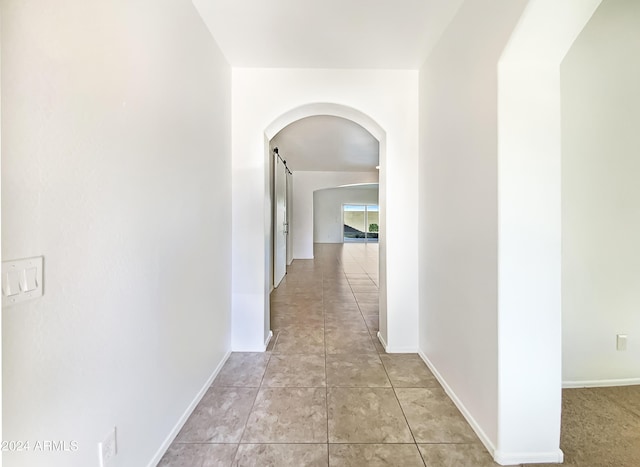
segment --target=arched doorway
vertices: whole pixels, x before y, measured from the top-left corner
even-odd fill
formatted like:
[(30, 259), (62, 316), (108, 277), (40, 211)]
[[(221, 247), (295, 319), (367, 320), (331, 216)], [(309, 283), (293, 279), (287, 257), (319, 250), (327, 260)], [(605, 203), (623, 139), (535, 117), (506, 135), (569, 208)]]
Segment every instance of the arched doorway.
[[(274, 148), (273, 140), (276, 135), (293, 123), (312, 117), (323, 116), (337, 117), (358, 124), (378, 141), (379, 169), (379, 190), (380, 196), (379, 205), (378, 234), (380, 246), (379, 251), (379, 279), (380, 301), (379, 306), (380, 314), (379, 323), (381, 340), (384, 346), (386, 339), (387, 325), (386, 300), (387, 296), (386, 283), (386, 202), (384, 195), (386, 186), (385, 181), (386, 151), (386, 132), (377, 122), (367, 115), (354, 108), (338, 104), (324, 103), (314, 103), (295, 108), (277, 118), (265, 131), (264, 139), (265, 143), (265, 152), (271, 154)], [(270, 253), (267, 257), (267, 264), (265, 269), (269, 271), (273, 269), (273, 261), (274, 255)], [(265, 322), (268, 323), (270, 311), (268, 305), (265, 310)], [(308, 191), (312, 203), (313, 200), (313, 186)], [(313, 235), (309, 238), (312, 244), (307, 250), (313, 251)], [(313, 211), (310, 215), (311, 226), (313, 226)], [(328, 188), (328, 186), (320, 186), (316, 188)], [(267, 296), (271, 290), (265, 290)]]
[[(264, 351), (269, 341), (269, 292), (272, 286), (269, 256), (272, 246), (270, 241), (271, 195), (269, 188), (269, 164), (272, 157), (269, 142), (278, 131), (296, 120), (316, 115), (340, 116), (359, 124), (380, 141), (380, 192), (383, 230), (380, 231), (381, 293), (380, 330), (388, 352), (416, 352), (418, 348), (418, 237), (406, 233), (418, 231), (418, 186), (417, 167), (418, 163), (417, 74), (411, 71), (391, 71), (311, 70), (237, 69), (233, 71), (232, 120), (232, 249), (232, 279), (231, 348), (236, 351)], [(387, 163), (387, 153), (393, 159), (393, 164)]]

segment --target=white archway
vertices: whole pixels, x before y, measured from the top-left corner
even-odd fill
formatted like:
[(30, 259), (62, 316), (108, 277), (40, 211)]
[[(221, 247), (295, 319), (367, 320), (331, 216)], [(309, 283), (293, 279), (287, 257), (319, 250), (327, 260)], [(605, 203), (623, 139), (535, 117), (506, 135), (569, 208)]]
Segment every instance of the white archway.
[(231, 348), (237, 351), (263, 351), (269, 341), (270, 242), (271, 204), (269, 164), (271, 158), (269, 142), (278, 131), (296, 120), (316, 115), (336, 116), (353, 121), (369, 131), (380, 143), (380, 196), (383, 201), (386, 231), (379, 233), (387, 242), (380, 246), (381, 276), (386, 276), (386, 283), (381, 285), (380, 331), (388, 352), (416, 352), (418, 347), (418, 284), (417, 237), (405, 233), (417, 231), (418, 208), (417, 203), (418, 125), (418, 76), (416, 71), (392, 70), (233, 69), (232, 120), (232, 253), (232, 325)]
[(386, 136), (384, 129), (373, 119), (366, 114), (354, 108), (345, 105), (332, 103), (310, 103), (295, 108), (283, 114), (274, 120), (265, 130), (266, 137), (270, 140), (279, 132), (287, 126), (294, 122), (302, 119), (308, 117), (325, 115), (330, 116), (340, 117), (357, 123), (371, 133), (380, 143), (382, 149)]
[[(379, 248), (379, 279), (380, 301), (380, 337), (386, 348), (387, 318), (387, 309), (386, 302), (387, 294), (386, 241), (386, 200), (384, 196), (386, 192), (385, 170), (386, 166), (386, 132), (374, 119), (359, 110), (349, 106), (333, 103), (310, 103), (291, 109), (278, 117), (264, 130), (265, 153), (271, 154), (270, 142), (278, 133), (289, 125), (304, 118), (316, 116), (331, 116), (343, 118), (358, 124), (370, 133), (379, 142), (379, 194), (380, 217)], [(267, 271), (272, 268), (272, 255), (267, 255)], [(265, 310), (265, 322), (269, 322), (269, 309), (268, 306)], [(267, 296), (269, 291), (265, 290)]]

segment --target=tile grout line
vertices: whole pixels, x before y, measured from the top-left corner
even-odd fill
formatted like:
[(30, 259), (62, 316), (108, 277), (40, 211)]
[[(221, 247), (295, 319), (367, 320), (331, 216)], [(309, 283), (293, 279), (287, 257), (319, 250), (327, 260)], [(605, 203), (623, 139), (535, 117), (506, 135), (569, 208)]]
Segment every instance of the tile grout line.
[(414, 442), (413, 443), (417, 450), (421, 460), (426, 467), (426, 462), (423, 457), (418, 446), (418, 444), (410, 424), (409, 423), (405, 412), (399, 399), (396, 391), (396, 387), (389, 375), (386, 366), (382, 360), (382, 363), (385, 373), (391, 384), (394, 395), (408, 428)]
[(321, 268), (322, 274), (322, 302), (323, 324), (324, 348), (325, 376), (325, 399), (326, 421), (326, 442), (326, 449), (327, 467), (330, 463), (329, 442), (329, 405), (328, 407), (329, 391), (327, 369), (327, 362), (326, 331), (326, 322), (325, 297), (324, 274), (324, 268)]
[[(240, 438), (239, 437), (238, 443), (234, 457), (234, 461), (235, 463), (239, 450), (241, 444), (253, 444), (251, 443), (242, 443), (248, 424), (248, 422), (253, 411), (264, 380), (269, 363), (273, 354), (269, 353), (260, 382), (257, 388), (256, 394), (250, 409), (249, 409)], [(267, 353), (266, 351), (263, 353)]]
[[(362, 311), (361, 307), (356, 295), (350, 282), (347, 276), (347, 281), (349, 284), (350, 289), (360, 313), (360, 315), (364, 322), (367, 329), (367, 333), (368, 333), (371, 344), (375, 352), (379, 355), (379, 353), (376, 348), (375, 343), (373, 340), (373, 336), (371, 335), (371, 331)], [(378, 324), (379, 322), (379, 287), (376, 285), (378, 297)], [(360, 265), (367, 276), (371, 279), (369, 275), (359, 262), (355, 261)], [(346, 277), (346, 272), (345, 275)]]

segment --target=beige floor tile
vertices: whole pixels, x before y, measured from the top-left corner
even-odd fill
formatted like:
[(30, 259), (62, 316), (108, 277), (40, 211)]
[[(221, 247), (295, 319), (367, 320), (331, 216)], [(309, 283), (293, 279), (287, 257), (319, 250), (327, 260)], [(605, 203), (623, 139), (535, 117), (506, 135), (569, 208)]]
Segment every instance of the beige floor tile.
[(323, 286), (323, 298), (325, 298), (337, 296), (341, 296), (347, 299), (353, 299), (352, 291), (350, 283), (346, 281), (342, 282), (338, 282), (328, 283)]
[(359, 308), (356, 306), (353, 307), (331, 308), (326, 308), (324, 317), (335, 318), (337, 319), (342, 318), (363, 318)]
[(207, 392), (179, 433), (176, 439), (177, 442), (206, 443), (239, 443), (246, 422), (257, 394), (257, 388), (212, 387)]
[(329, 447), (329, 458), (331, 467), (424, 467), (422, 459), (416, 445), (412, 444), (331, 444)]
[(372, 341), (370, 334), (366, 331), (356, 331), (327, 329), (325, 334), (326, 344), (326, 354), (342, 354), (377, 353)]
[(416, 354), (388, 354), (381, 357), (384, 365), (391, 381), (394, 387), (411, 387), (440, 388), (440, 384), (421, 358)]
[(349, 298), (345, 297), (343, 298), (337, 295), (330, 295), (323, 298), (323, 302), (324, 310), (330, 310), (337, 309), (335, 310), (348, 309), (357, 309), (359, 310), (357, 301), (352, 294)]
[(481, 444), (475, 443), (473, 444), (419, 444), (418, 447), (427, 467), (494, 467), (500, 465), (493, 461), (492, 457)]
[(350, 282), (353, 280), (362, 280), (369, 279), (369, 275), (365, 272), (361, 272), (363, 273), (347, 273), (345, 274), (348, 281)]
[(371, 285), (361, 285), (353, 284), (351, 285), (352, 291), (356, 294), (378, 294), (378, 288), (375, 284), (371, 283)]
[(379, 317), (376, 313), (375, 315), (364, 315), (364, 319), (366, 323), (368, 329), (370, 333), (371, 334), (375, 336), (379, 330)]
[(350, 387), (390, 387), (391, 385), (380, 359), (377, 354), (339, 354), (335, 355), (327, 355), (326, 361), (327, 383), (328, 386)]
[(363, 313), (361, 314), (368, 315), (379, 314), (379, 303), (377, 302), (362, 302), (358, 304), (359, 308), (359, 310)]
[(382, 388), (334, 388), (328, 388), (328, 409), (329, 443), (413, 443), (414, 440), (392, 389)]
[(259, 387), (265, 370), (270, 357), (269, 353), (238, 353), (234, 352), (230, 356), (218, 375), (214, 381), (213, 386), (252, 387)]
[(239, 446), (233, 467), (263, 467), (267, 466), (280, 467), (324, 467), (328, 466), (327, 444), (243, 444)]
[(378, 354), (386, 354), (386, 351), (384, 347), (377, 336), (377, 332), (376, 335), (372, 337), (372, 341), (376, 350)]
[(412, 388), (396, 388), (395, 392), (417, 443), (477, 443), (478, 439), (464, 418), (442, 389)]
[(284, 313), (297, 316), (322, 316), (324, 310), (322, 301), (320, 299), (311, 304), (306, 304), (303, 306), (293, 303), (271, 303), (272, 310), (279, 314)]
[(325, 359), (324, 354), (320, 355), (302, 354), (304, 355), (290, 354), (274, 354), (270, 360), (263, 381), (263, 386), (270, 387), (325, 387)]
[(369, 276), (367, 274), (366, 278), (365, 276), (359, 277), (351, 277), (347, 278), (348, 283), (353, 286), (366, 285), (370, 286), (373, 285), (373, 282)]
[(163, 457), (157, 467), (228, 467), (232, 464), (238, 445), (236, 444), (183, 444), (173, 443), (169, 449)]
[(367, 326), (362, 316), (358, 314), (342, 315), (337, 315), (331, 314), (326, 316), (325, 321), (325, 330), (329, 330), (333, 332), (347, 331), (360, 332), (367, 332), (368, 330)]
[(327, 443), (327, 435), (326, 389), (322, 388), (264, 388), (259, 391), (252, 411), (249, 417), (242, 441), (244, 443)]
[(343, 266), (346, 273), (351, 274), (362, 274), (366, 273), (364, 269), (360, 265), (353, 263), (345, 263)]
[(379, 296), (377, 292), (373, 293), (355, 293), (356, 300), (359, 304), (364, 303), (371, 303), (378, 304), (379, 302)]
[(278, 340), (274, 348), (274, 353), (301, 354), (301, 353), (314, 354), (324, 353), (324, 332), (323, 327), (311, 330), (297, 330), (283, 329), (279, 334)]
[(280, 313), (271, 319), (271, 329), (275, 331), (293, 327), (303, 327), (321, 329), (324, 323), (324, 316), (309, 316), (284, 313)]

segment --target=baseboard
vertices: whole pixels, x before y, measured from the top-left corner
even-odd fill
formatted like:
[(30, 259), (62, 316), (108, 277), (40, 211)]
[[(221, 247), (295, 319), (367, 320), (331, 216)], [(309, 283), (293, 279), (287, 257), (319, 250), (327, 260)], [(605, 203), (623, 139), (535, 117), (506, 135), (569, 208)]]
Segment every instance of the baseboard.
[(416, 354), (419, 350), (414, 347), (405, 347), (387, 346), (385, 349), (387, 353), (394, 354), (407, 353)]
[(446, 393), (463, 415), (490, 454), (495, 457), (496, 449), (492, 442), (473, 417), (466, 407), (447, 383), (434, 365), (429, 359), (424, 352), (418, 350), (418, 354), (422, 359), (442, 386)]
[(270, 342), (274, 335), (272, 329), (271, 331), (270, 329), (269, 334), (265, 340), (264, 345), (265, 352)]
[(377, 337), (381, 344), (385, 350), (386, 352), (388, 347), (386, 342), (382, 336), (379, 330), (377, 333)]
[(623, 386), (640, 385), (640, 378), (631, 378), (627, 379), (620, 379), (598, 380), (572, 381), (563, 381), (562, 386), (564, 388), (585, 388), (606, 387)]
[(156, 467), (188, 419), (213, 383), (214, 380), (219, 373), (231, 354), (231, 351), (228, 351), (222, 360), (218, 365), (194, 398), (168, 435), (149, 463), (147, 467)]
[(387, 353), (393, 354), (394, 353), (416, 353), (419, 351), (414, 347), (401, 347), (389, 346), (384, 339), (379, 331), (377, 333), (377, 337)]
[(564, 460), (564, 453), (559, 449), (556, 451), (545, 453), (503, 453), (497, 450), (494, 454), (494, 461), (499, 464), (507, 466), (511, 465), (546, 463), (556, 463), (561, 464)]
[(462, 414), (487, 450), (493, 457), (495, 462), (501, 465), (516, 465), (530, 463), (562, 463), (564, 458), (563, 452), (559, 449), (557, 451), (546, 453), (504, 453), (496, 449), (493, 443), (479, 425), (466, 407), (447, 383), (434, 365), (429, 359), (424, 352), (418, 351), (419, 355), (440, 383), (447, 394)]

